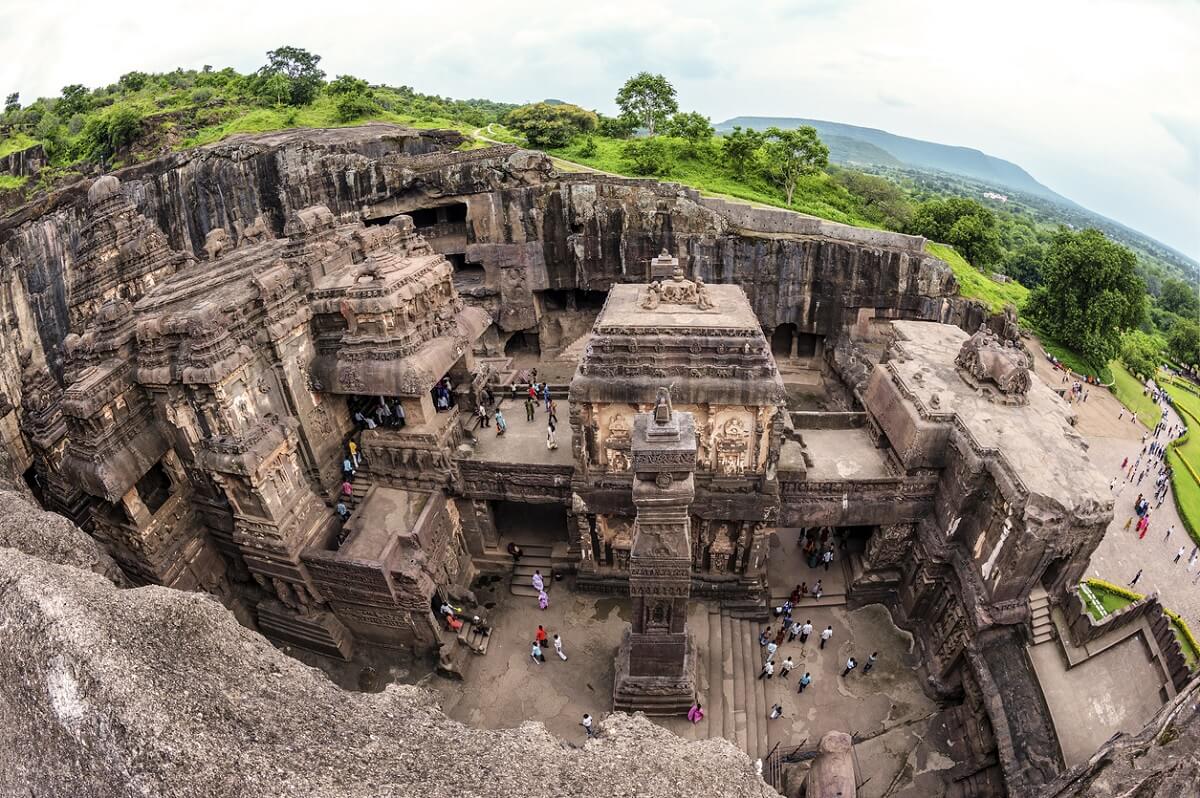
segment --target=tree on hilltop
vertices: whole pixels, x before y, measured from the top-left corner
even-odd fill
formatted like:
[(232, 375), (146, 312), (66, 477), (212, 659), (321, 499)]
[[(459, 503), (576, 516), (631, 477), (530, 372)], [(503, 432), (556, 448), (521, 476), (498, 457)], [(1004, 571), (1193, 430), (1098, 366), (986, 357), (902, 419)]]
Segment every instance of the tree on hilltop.
[(9, 113), (19, 111), (21, 107), (20, 100), (20, 96), (19, 92), (14, 92), (6, 96), (4, 109), (6, 113)]
[(743, 179), (746, 175), (748, 167), (754, 162), (755, 157), (765, 140), (762, 133), (753, 129), (744, 130), (739, 126), (734, 126), (731, 132), (725, 135), (722, 140), (722, 153), (723, 157), (738, 179)]
[(504, 121), (505, 125), (523, 134), (530, 145), (537, 147), (554, 148), (567, 146), (575, 136), (595, 129), (597, 125), (597, 114), (572, 104), (559, 102), (552, 103), (542, 102), (523, 106), (509, 112)]
[(1026, 313), (1048, 335), (1079, 353), (1098, 366), (1106, 365), (1119, 353), (1123, 333), (1139, 326), (1147, 314), (1145, 286), (1135, 272), (1136, 258), (1130, 250), (1109, 240), (1098, 230), (1090, 228), (1076, 233), (1063, 228), (1053, 239), (1042, 267), (1043, 284), (1031, 293), (1026, 304)]
[(766, 175), (784, 191), (787, 205), (791, 206), (795, 188), (801, 178), (818, 173), (827, 166), (829, 150), (819, 138), (813, 126), (804, 126), (788, 130), (772, 127), (766, 131), (764, 151)]
[[(310, 104), (323, 86), (325, 73), (317, 67), (322, 57), (300, 48), (286, 46), (267, 52), (268, 63), (258, 70), (257, 93), (278, 103), (299, 106)], [(286, 92), (282, 89), (286, 80)]]
[(1001, 248), (996, 217), (992, 211), (973, 199), (958, 197), (929, 199), (918, 206), (906, 228), (906, 232), (952, 245), (973, 265), (980, 269), (996, 264), (1001, 256)]
[(710, 142), (714, 134), (714, 129), (709, 118), (695, 111), (676, 113), (667, 120), (663, 127), (663, 131), (666, 135), (683, 139), (688, 143), (688, 150), (694, 154)]
[(616, 102), (624, 117), (646, 129), (649, 136), (653, 137), (671, 115), (679, 111), (676, 99), (676, 90), (664, 76), (643, 71), (626, 81), (616, 96)]

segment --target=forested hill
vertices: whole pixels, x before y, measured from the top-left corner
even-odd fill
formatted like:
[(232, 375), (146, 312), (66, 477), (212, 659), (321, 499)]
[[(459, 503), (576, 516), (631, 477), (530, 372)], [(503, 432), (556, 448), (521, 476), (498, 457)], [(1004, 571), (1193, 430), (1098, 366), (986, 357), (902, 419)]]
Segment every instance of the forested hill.
[(839, 162), (893, 166), (898, 161), (906, 165), (957, 174), (1053, 200), (1068, 205), (1075, 204), (1040, 183), (1018, 165), (971, 148), (945, 145), (901, 136), (882, 130), (822, 120), (786, 117), (767, 117), (739, 116), (714, 125), (718, 133), (729, 132), (734, 126), (764, 130), (772, 126), (788, 129), (806, 125), (814, 127), (825, 142), (835, 137), (845, 142), (859, 143), (857, 148), (846, 148), (847, 157), (844, 161), (831, 145), (831, 159)]

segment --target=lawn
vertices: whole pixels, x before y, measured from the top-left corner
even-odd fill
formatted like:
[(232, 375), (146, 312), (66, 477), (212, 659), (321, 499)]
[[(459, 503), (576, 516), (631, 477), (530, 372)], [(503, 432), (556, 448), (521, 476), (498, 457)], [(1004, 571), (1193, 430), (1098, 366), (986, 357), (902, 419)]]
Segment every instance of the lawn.
[(1188, 428), (1184, 436), (1168, 447), (1167, 458), (1172, 470), (1171, 480), (1176, 507), (1191, 537), (1200, 545), (1200, 397), (1195, 386), (1182, 380), (1164, 376), (1160, 373), (1161, 385), (1167, 390), (1173, 405), (1180, 414)]
[(1010, 304), (1020, 310), (1028, 296), (1029, 290), (1015, 281), (1001, 283), (991, 279), (988, 275), (972, 266), (951, 246), (927, 241), (926, 248), (928, 253), (946, 262), (950, 267), (958, 283), (960, 296), (981, 300), (994, 313), (1002, 312), (1005, 306)]
[(5, 174), (0, 174), (0, 191), (14, 190), (22, 187), (28, 180), (28, 176), (16, 176)]
[[(1140, 599), (1144, 596), (1097, 579), (1087, 579), (1081, 586), (1081, 595), (1085, 606), (1094, 619), (1098, 621)], [(1189, 668), (1194, 669), (1200, 656), (1196, 648), (1194, 638), (1183, 620), (1176, 614), (1169, 610), (1165, 609), (1173, 631), (1180, 645), (1182, 653)], [(1100, 607), (1096, 606), (1091, 597), (1100, 603)]]
[(18, 133), (5, 137), (0, 137), (0, 159), (12, 153), (27, 149), (38, 143), (36, 140), (24, 133)]
[(1053, 355), (1076, 373), (1096, 377), (1104, 384), (1108, 385), (1114, 383), (1114, 376), (1110, 367), (1099, 368), (1073, 350), (1063, 345), (1044, 333), (1035, 329), (1040, 344), (1048, 353)]
[(1147, 427), (1153, 428), (1159, 421), (1162, 415), (1160, 407), (1149, 396), (1144, 394), (1144, 384), (1123, 365), (1117, 361), (1113, 361), (1110, 365), (1113, 382), (1113, 392), (1117, 399), (1129, 410), (1137, 413), (1140, 420), (1144, 422)]
[(1099, 620), (1133, 603), (1133, 599), (1127, 596), (1121, 595), (1108, 589), (1101, 583), (1095, 580), (1088, 580), (1086, 583), (1092, 594), (1100, 602), (1102, 609), (1098, 609), (1093, 603), (1085, 598), (1084, 604), (1094, 619)]

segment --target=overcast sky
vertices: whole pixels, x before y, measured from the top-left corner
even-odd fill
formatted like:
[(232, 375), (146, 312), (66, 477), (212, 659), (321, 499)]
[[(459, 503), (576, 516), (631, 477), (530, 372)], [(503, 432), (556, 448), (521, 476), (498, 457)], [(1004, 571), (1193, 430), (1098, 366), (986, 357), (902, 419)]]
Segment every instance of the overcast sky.
[(752, 0), (737, 2), (496, 2), (492, 0), (276, 3), (118, 0), (107, 3), (0, 0), (0, 92), (20, 91), (25, 102), (73, 82), (105, 86), (129, 70), (160, 71), (206, 64), (249, 70), (263, 64), (265, 50), (287, 43), (319, 53), (328, 75), (351, 73), (377, 83), (406, 84), (428, 93), (521, 102), (553, 97), (612, 113), (614, 93), (625, 78), (642, 69), (664, 73), (677, 87), (682, 108), (702, 111), (716, 122), (737, 115), (803, 116), (882, 128), (897, 134), (971, 147), (1011, 160), (1057, 192), (1200, 258), (1200, 2), (1193, 0)]

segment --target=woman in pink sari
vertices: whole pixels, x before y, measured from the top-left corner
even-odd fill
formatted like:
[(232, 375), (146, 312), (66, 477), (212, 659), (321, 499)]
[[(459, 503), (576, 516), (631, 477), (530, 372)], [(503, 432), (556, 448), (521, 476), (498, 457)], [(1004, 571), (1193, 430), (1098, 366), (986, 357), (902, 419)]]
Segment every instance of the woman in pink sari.
[(540, 610), (545, 610), (548, 606), (548, 594), (543, 590), (539, 591), (538, 598), (538, 602)]
[(698, 701), (688, 710), (687, 717), (693, 724), (698, 723), (704, 718), (704, 712), (699, 701)]

